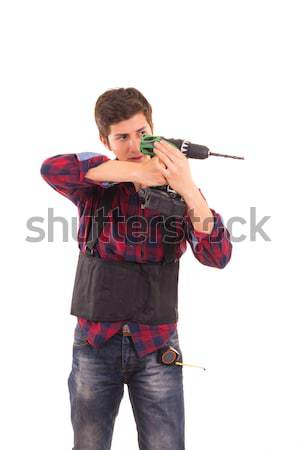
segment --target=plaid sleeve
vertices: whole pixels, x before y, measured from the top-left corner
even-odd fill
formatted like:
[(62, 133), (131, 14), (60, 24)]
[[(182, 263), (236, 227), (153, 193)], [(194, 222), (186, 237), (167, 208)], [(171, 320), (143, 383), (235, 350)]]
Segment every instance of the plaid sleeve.
[(48, 158), (42, 163), (40, 171), (42, 178), (54, 189), (62, 195), (66, 197), (78, 206), (78, 204), (89, 197), (94, 190), (95, 186), (103, 188), (107, 188), (116, 183), (107, 181), (94, 181), (85, 177), (88, 170), (97, 166), (102, 163), (111, 160), (106, 156), (101, 154), (90, 152), (82, 152), (75, 154), (60, 154)]
[(195, 230), (192, 222), (188, 214), (184, 215), (185, 224), (186, 238), (190, 245), (196, 259), (205, 265), (218, 268), (224, 268), (230, 260), (232, 252), (232, 245), (230, 239), (230, 234), (228, 230), (224, 225), (222, 218), (216, 211), (210, 208), (213, 216), (214, 225), (210, 234)]

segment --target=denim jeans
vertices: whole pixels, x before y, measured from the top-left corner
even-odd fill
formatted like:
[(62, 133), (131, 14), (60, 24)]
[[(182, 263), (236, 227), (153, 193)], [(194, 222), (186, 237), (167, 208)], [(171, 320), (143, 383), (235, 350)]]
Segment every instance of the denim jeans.
[[(158, 351), (153, 352), (140, 359), (136, 353), (131, 336), (116, 334), (111, 338), (99, 349), (90, 346), (83, 332), (77, 325), (74, 334), (72, 369), (68, 378), (68, 384), (71, 408), (71, 420), (74, 432), (74, 445), (73, 450), (110, 450), (111, 446), (114, 424), (124, 392), (124, 384), (127, 384), (129, 397), (137, 429), (139, 450), (185, 450), (184, 437), (184, 403), (182, 366), (176, 365), (165, 365), (157, 360)], [(179, 351), (182, 359), (177, 330), (172, 335), (167, 343)]]

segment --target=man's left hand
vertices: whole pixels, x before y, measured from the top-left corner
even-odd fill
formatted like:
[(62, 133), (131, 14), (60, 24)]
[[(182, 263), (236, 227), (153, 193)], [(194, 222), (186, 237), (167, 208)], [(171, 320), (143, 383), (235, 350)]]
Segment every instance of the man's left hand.
[(178, 192), (182, 197), (194, 188), (197, 189), (193, 180), (192, 177), (188, 159), (186, 157), (179, 149), (170, 143), (163, 139), (159, 142), (155, 142), (153, 151), (160, 159), (166, 167), (165, 168), (161, 167), (161, 171), (171, 188)]

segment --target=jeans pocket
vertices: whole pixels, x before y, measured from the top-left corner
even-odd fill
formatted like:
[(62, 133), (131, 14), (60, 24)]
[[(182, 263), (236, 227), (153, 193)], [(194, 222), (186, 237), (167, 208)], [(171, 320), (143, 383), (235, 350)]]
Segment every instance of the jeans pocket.
[(170, 337), (167, 343), (167, 345), (173, 347), (179, 354), (177, 358), (177, 361), (183, 362), (182, 355), (183, 357), (182, 352), (180, 346), (178, 333), (176, 329)]
[(80, 326), (77, 322), (77, 324), (74, 331), (73, 342), (73, 346), (78, 347), (84, 346), (88, 345), (87, 337), (87, 333), (83, 328), (82, 330)]

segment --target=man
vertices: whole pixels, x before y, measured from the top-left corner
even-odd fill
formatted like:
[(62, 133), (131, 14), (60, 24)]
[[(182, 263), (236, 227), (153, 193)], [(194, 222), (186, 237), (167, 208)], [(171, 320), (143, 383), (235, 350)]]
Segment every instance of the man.
[[(154, 146), (155, 157), (145, 156), (140, 151), (141, 134), (153, 134), (152, 108), (143, 95), (135, 88), (108, 90), (98, 98), (95, 108), (95, 117), (101, 142), (117, 158), (113, 160), (101, 154), (87, 153), (56, 155), (45, 160), (40, 168), (43, 179), (78, 207), (79, 219), (78, 239), (80, 254), (74, 289), (72, 313), (79, 318), (74, 333), (72, 369), (68, 379), (71, 407), (71, 417), (74, 433), (74, 450), (109, 450), (111, 446), (114, 425), (126, 383), (137, 427), (139, 448), (145, 450), (184, 450), (184, 407), (182, 365), (165, 365), (160, 358), (161, 351), (172, 346), (182, 358), (177, 331), (177, 287), (179, 259), (186, 250), (186, 240), (190, 245), (195, 257), (201, 264), (223, 269), (230, 260), (232, 247), (228, 230), (224, 226), (220, 215), (209, 207), (204, 197), (193, 181), (188, 160), (180, 151), (164, 140)], [(173, 258), (166, 259), (168, 250), (163, 240), (164, 228), (152, 220), (159, 212), (143, 207), (137, 191), (143, 187), (169, 185), (182, 196), (186, 204), (186, 212), (180, 223), (180, 240), (171, 245)], [(113, 192), (108, 217), (90, 246), (90, 233), (93, 217), (102, 204), (106, 205), (107, 192)], [(142, 241), (136, 236), (131, 217), (142, 219)], [(153, 239), (153, 230), (158, 238)]]

